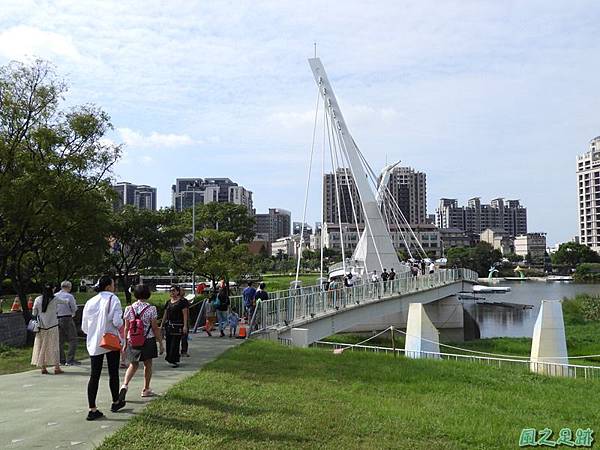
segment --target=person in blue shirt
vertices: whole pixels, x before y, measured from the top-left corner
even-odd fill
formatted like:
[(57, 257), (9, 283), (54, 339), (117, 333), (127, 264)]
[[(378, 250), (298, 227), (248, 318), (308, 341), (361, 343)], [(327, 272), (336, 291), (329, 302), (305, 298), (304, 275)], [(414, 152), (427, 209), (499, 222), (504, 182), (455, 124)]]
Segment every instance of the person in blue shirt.
[(228, 317), (228, 323), (230, 331), (229, 333), (229, 337), (236, 337), (238, 324), (240, 319), (238, 314), (236, 308), (231, 308), (231, 310)]
[(250, 320), (252, 316), (254, 310), (256, 290), (253, 286), (253, 282), (248, 280), (248, 286), (243, 290), (242, 294), (246, 320)]

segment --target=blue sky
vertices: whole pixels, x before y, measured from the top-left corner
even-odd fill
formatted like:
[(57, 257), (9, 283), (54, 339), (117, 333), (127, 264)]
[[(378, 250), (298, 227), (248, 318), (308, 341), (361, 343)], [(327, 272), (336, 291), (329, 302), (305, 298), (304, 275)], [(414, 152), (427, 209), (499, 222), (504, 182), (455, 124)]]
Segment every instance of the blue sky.
[[(3, 1), (0, 10), (0, 64), (37, 56), (52, 60), (71, 87), (66, 101), (73, 104), (94, 102), (110, 113), (116, 131), (108, 138), (126, 145), (125, 155), (114, 171), (117, 179), (158, 186), (159, 205), (170, 205), (170, 187), (176, 177), (229, 177), (253, 191), (258, 213), (270, 207), (287, 208), (298, 221), (302, 213), (308, 155), (310, 148), (316, 90), (306, 59), (312, 55), (315, 40), (354, 138), (377, 171), (388, 158), (428, 173), (428, 210), (433, 214), (440, 197), (458, 198), (463, 203), (471, 196), (518, 198), (528, 207), (529, 230), (548, 232), (549, 244), (570, 239), (577, 233), (575, 158), (600, 131), (600, 37), (600, 3), (593, 1), (337, 1), (327, 2), (235, 1)], [(308, 221), (320, 220), (319, 184), (312, 183)]]

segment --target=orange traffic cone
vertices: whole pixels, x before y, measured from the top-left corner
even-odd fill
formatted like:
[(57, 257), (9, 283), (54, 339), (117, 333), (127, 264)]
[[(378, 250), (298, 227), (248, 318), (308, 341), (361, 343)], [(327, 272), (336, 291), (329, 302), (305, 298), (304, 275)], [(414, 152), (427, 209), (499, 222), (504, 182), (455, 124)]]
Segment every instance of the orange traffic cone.
[(33, 300), (31, 296), (29, 296), (28, 298), (27, 307), (29, 311), (30, 309), (30, 312), (33, 308)]
[(245, 325), (244, 319), (243, 318), (240, 322), (239, 326), (239, 330), (237, 338), (242, 339), (248, 338), (247, 337), (247, 329)]
[(20, 301), (18, 296), (16, 296), (14, 300), (11, 308), (11, 312), (17, 312), (21, 311), (21, 306)]

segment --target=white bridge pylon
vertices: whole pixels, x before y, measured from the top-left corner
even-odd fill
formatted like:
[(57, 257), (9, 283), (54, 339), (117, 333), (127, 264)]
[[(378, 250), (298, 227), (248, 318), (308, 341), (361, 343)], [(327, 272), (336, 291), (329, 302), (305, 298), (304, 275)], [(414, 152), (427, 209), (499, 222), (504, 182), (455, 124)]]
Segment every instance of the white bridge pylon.
[(405, 356), (411, 358), (428, 358), (426, 357), (440, 358), (439, 354), (440, 350), (439, 341), (439, 332), (430, 319), (426, 312), (422, 303), (410, 303), (409, 307), (405, 343)]
[(363, 157), (349, 131), (331, 85), (324, 68), (319, 58), (310, 58), (309, 63), (325, 106), (325, 112), (333, 126), (333, 131), (339, 136), (339, 151), (348, 164), (357, 189), (365, 221), (365, 228), (352, 257), (352, 261), (363, 270), (380, 270), (393, 268), (397, 272), (406, 271), (405, 266), (401, 265), (392, 241), (387, 224), (384, 219), (378, 202), (369, 183), (370, 175), (363, 163)]

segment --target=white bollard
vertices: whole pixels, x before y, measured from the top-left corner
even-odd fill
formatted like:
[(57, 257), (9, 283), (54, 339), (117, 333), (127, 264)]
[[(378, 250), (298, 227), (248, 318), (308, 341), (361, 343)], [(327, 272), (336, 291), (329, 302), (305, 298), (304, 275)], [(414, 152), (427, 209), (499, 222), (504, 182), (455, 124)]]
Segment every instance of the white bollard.
[(551, 364), (568, 364), (568, 357), (561, 301), (542, 300), (539, 313), (534, 326), (530, 361), (530, 371), (537, 373), (556, 376), (569, 376), (569, 372), (568, 367)]
[(291, 328), (291, 335), (292, 345), (296, 347), (300, 347), (304, 348), (308, 347), (308, 334), (309, 330), (301, 328)]
[(412, 358), (439, 358), (439, 355), (429, 354), (422, 352), (430, 352), (439, 353), (439, 332), (429, 318), (422, 304), (420, 303), (411, 303), (409, 307), (407, 323), (407, 333), (405, 343), (405, 356)]

